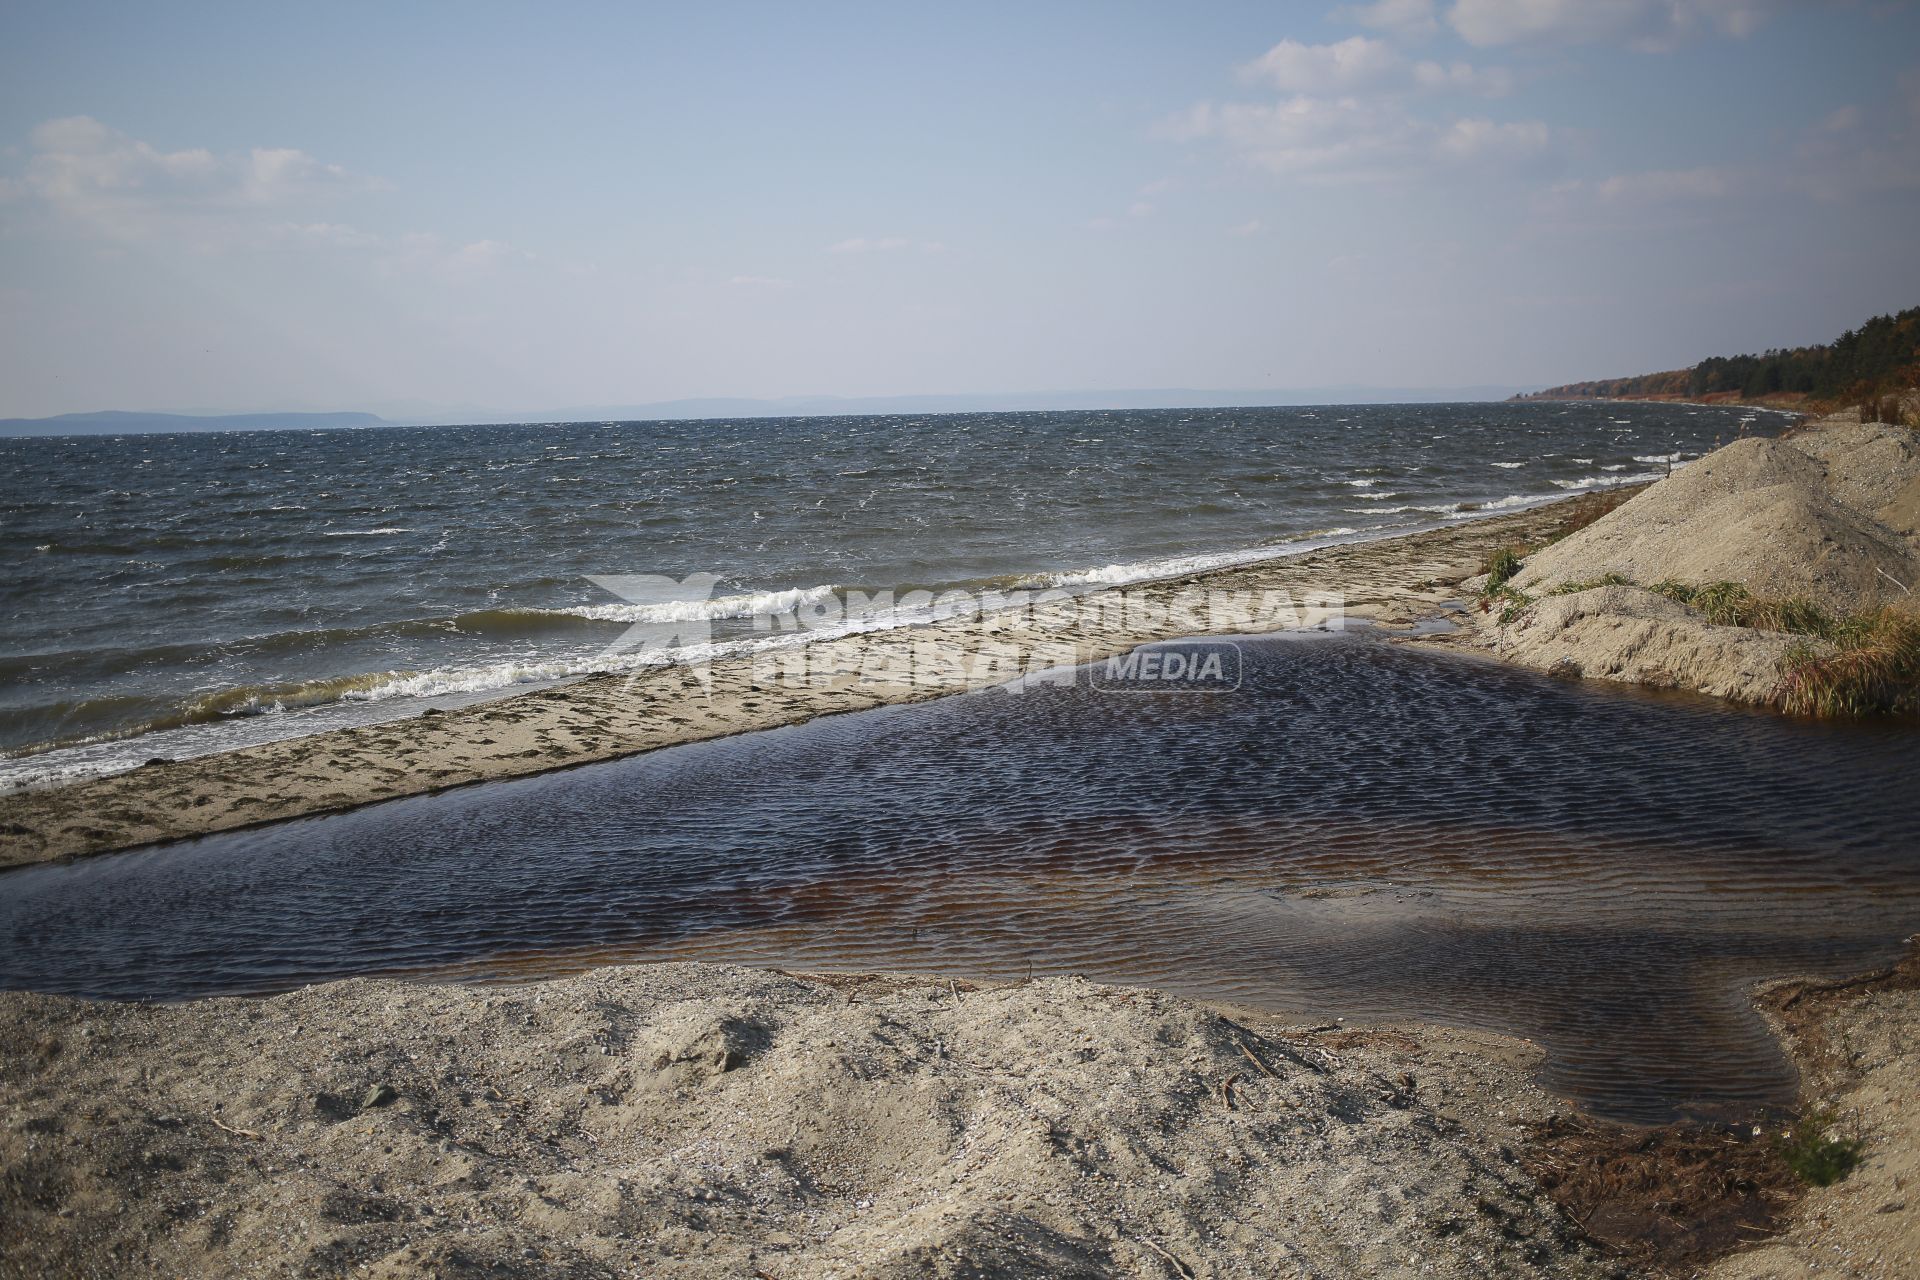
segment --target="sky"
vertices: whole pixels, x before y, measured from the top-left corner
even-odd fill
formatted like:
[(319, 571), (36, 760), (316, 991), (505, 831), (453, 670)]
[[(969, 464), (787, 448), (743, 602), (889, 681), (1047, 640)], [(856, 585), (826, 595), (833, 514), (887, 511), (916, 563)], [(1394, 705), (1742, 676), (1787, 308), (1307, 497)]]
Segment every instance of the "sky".
[(175, 411), (366, 410), (396, 416), (643, 403), (687, 397), (870, 396), (1091, 388), (1537, 385), (1679, 367), (1706, 356), (1828, 340), (1869, 316), (1920, 302), (1920, 6), (1751, 0), (1378, 0), (1374, 3), (706, 4), (7, 3), (0, 11), (0, 417), (111, 409)]

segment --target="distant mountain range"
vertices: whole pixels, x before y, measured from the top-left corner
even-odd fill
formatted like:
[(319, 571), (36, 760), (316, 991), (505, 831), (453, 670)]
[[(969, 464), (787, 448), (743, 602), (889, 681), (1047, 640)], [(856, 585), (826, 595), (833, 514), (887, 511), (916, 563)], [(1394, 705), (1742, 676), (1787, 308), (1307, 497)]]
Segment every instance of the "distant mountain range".
[(35, 419), (0, 419), (0, 436), (114, 435), (230, 431), (357, 428), (390, 425), (387, 420), (373, 414), (358, 412), (320, 413), (273, 413), (203, 416), (139, 412), (107, 411), (88, 413), (75, 413)]
[(365, 412), (198, 415), (116, 411), (68, 414), (36, 419), (0, 419), (0, 437), (357, 428), (397, 425), (460, 425), (480, 423), (540, 423), (999, 412), (1289, 406), (1327, 404), (1469, 402), (1505, 399), (1522, 389), (1507, 385), (1445, 388), (1332, 387), (1274, 391), (1229, 391), (1184, 389), (1110, 390), (875, 397), (698, 398), (640, 404), (576, 406), (537, 412), (472, 408), (434, 413), (395, 413), (389, 418)]

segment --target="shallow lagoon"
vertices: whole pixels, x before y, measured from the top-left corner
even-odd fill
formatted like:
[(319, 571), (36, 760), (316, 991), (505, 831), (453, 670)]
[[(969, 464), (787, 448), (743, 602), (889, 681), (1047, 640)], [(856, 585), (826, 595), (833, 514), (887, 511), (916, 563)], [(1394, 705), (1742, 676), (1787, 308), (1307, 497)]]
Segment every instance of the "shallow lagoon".
[(1526, 1035), (1547, 1048), (1546, 1085), (1604, 1114), (1643, 1121), (1791, 1101), (1794, 1075), (1744, 996), (1752, 980), (1792, 972), (1849, 973), (1889, 959), (1920, 921), (1920, 745), (1910, 726), (1803, 723), (1696, 699), (1573, 683), (1355, 637), (1246, 641), (1243, 685), (1233, 693), (1119, 693), (1041, 686), (882, 709), (532, 778), (0, 877), (0, 986), (150, 999), (270, 991), (358, 973), (421, 973), (510, 982), (611, 962), (692, 958), (806, 969), (933, 971), (992, 979), (1065, 971), (1317, 1018), (1436, 1020)]

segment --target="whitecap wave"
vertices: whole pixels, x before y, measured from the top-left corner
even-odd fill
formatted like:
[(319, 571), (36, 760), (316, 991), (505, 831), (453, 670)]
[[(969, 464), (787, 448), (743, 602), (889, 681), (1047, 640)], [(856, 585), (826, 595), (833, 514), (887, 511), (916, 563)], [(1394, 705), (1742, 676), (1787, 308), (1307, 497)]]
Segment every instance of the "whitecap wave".
[(1595, 475), (1572, 480), (1557, 479), (1550, 482), (1561, 489), (1573, 491), (1614, 487), (1661, 479), (1664, 473), (1656, 472), (1641, 472), (1624, 475)]
[[(1115, 564), (1080, 570), (1033, 575), (1017, 580), (1016, 585), (1041, 587), (1122, 586), (1175, 577), (1304, 553), (1365, 532), (1362, 528), (1342, 526), (1312, 531), (1283, 543), (1245, 549)], [(1363, 514), (1375, 514), (1370, 508)]]

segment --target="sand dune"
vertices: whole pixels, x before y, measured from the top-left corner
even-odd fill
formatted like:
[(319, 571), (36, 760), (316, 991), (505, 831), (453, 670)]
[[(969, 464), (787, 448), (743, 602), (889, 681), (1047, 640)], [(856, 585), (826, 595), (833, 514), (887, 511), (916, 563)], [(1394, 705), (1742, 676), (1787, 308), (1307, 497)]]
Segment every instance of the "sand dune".
[[(1536, 599), (1525, 609), (1481, 613), (1479, 642), (1505, 660), (1556, 674), (1689, 690), (1756, 704), (1778, 703), (1795, 644), (1826, 653), (1824, 641), (1715, 623), (1692, 608), (1642, 589), (1664, 581), (1699, 586), (1731, 581), (1760, 597), (1807, 600), (1837, 616), (1884, 607), (1920, 609), (1920, 436), (1898, 427), (1828, 420), (1783, 439), (1748, 438), (1719, 449), (1649, 488), (1585, 529), (1529, 555), (1510, 585)], [(1609, 578), (1632, 584), (1579, 587)]]

